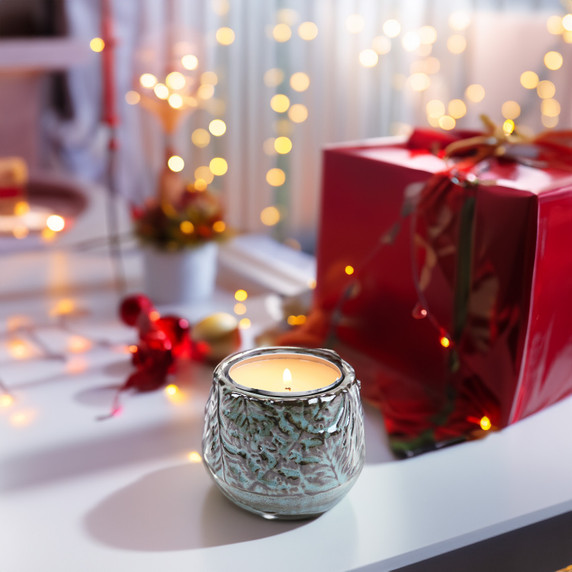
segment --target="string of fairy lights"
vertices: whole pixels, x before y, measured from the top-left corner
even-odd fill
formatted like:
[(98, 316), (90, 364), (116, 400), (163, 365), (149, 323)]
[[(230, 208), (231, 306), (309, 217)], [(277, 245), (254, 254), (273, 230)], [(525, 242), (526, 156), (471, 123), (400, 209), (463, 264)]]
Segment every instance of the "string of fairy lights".
[[(455, 129), (473, 104), (482, 103), (487, 94), (485, 86), (475, 83), (467, 85), (462, 96), (449, 99), (431, 98), (433, 83), (442, 70), (443, 62), (434, 54), (436, 45), (444, 42), (448, 53), (454, 56), (463, 54), (468, 48), (467, 30), (471, 27), (472, 14), (456, 10), (449, 15), (447, 29), (439, 31), (432, 25), (423, 25), (416, 29), (406, 29), (406, 25), (396, 19), (388, 19), (380, 23), (380, 33), (370, 38), (370, 46), (354, 53), (356, 64), (372, 70), (381, 66), (395, 52), (409, 53), (412, 58), (408, 74), (396, 72), (393, 84), (394, 90), (426, 93), (425, 120), (429, 126), (445, 130)], [(270, 228), (281, 223), (288, 212), (287, 204), (279, 204), (288, 193), (290, 163), (288, 157), (295, 150), (296, 126), (307, 121), (312, 111), (302, 96), (311, 89), (312, 79), (307, 71), (299, 70), (289, 74), (288, 69), (300, 64), (289, 61), (288, 51), (280, 48), (296, 42), (312, 43), (319, 40), (320, 30), (316, 22), (304, 20), (296, 10), (284, 8), (277, 11), (274, 24), (262, 31), (284, 65), (265, 70), (259, 81), (272, 92), (267, 103), (277, 118), (269, 127), (272, 131), (261, 144), (260, 152), (275, 162), (266, 169), (265, 182), (273, 191), (274, 203), (263, 208), (258, 215), (262, 224)], [(205, 124), (192, 130), (190, 140), (194, 147), (207, 150), (214, 145), (213, 140), (224, 138), (228, 128), (224, 113), (225, 105), (218, 106), (222, 115), (211, 117), (217, 106), (212, 105), (219, 83), (218, 73), (206, 70), (196, 76), (201, 66), (198, 56), (192, 53), (184, 53), (179, 57), (178, 68), (161, 79), (148, 72), (142, 73), (138, 79), (139, 85), (124, 96), (130, 105), (140, 105), (159, 116), (167, 132), (189, 112), (202, 109), (208, 111)], [(521, 86), (527, 92), (535, 92), (538, 98), (541, 121), (546, 128), (556, 128), (560, 119), (561, 106), (556, 96), (556, 84), (549, 79), (542, 79), (544, 70), (555, 71), (563, 67), (564, 59), (561, 51), (554, 49), (543, 54), (543, 70), (524, 69), (520, 77)], [(192, 166), (195, 189), (206, 189), (217, 177), (232, 176), (232, 166), (223, 155), (213, 155), (207, 163)], [(572, 43), (572, 14), (550, 16), (546, 23), (548, 32), (565, 43)], [(511, 132), (522, 111), (521, 103), (508, 98), (498, 111), (503, 118), (505, 132)], [(226, 24), (210, 32), (220, 49), (231, 50), (239, 33)], [(355, 13), (346, 15), (344, 25), (347, 35), (363, 35), (366, 27), (366, 15)], [(217, 0), (210, 5), (213, 12), (222, 19), (233, 9), (229, 1)], [(185, 168), (187, 159), (174, 154), (167, 163), (173, 171), (180, 172)], [(105, 49), (100, 39), (93, 39), (91, 48), (98, 51)]]
[[(286, 47), (297, 42), (319, 42), (320, 28), (317, 22), (306, 20), (294, 9), (284, 8), (276, 12), (274, 23), (260, 32), (266, 35), (270, 48), (280, 52), (284, 66), (266, 69), (260, 78), (260, 86), (270, 91), (268, 105), (276, 117), (258, 151), (274, 163), (266, 169), (265, 181), (272, 192), (273, 203), (261, 209), (259, 216), (262, 225), (272, 227), (284, 222), (288, 215), (288, 187), (291, 176), (291, 162), (289, 158), (296, 148), (296, 127), (306, 122), (313, 111), (303, 96), (312, 89), (312, 79), (309, 72), (299, 69), (290, 74), (286, 69), (303, 66), (303, 62), (293, 62)], [(487, 95), (485, 86), (475, 83), (466, 86), (462, 95), (448, 99), (431, 97), (433, 85), (441, 72), (443, 63), (435, 53), (437, 45), (445, 43), (448, 54), (461, 56), (468, 48), (467, 32), (473, 20), (471, 12), (455, 11), (448, 16), (447, 29), (439, 30), (428, 24), (409, 30), (405, 23), (393, 18), (380, 22), (379, 33), (368, 39), (369, 47), (357, 50), (353, 56), (356, 64), (373, 73), (397, 52), (411, 55), (409, 74), (397, 69), (393, 79), (393, 88), (398, 91), (410, 91), (426, 94), (427, 100), (424, 106), (425, 121), (429, 126), (445, 130), (454, 130), (467, 114), (471, 105), (483, 102)], [(207, 151), (211, 148), (224, 149), (224, 145), (217, 145), (216, 140), (223, 140), (228, 131), (224, 102), (218, 101), (216, 95), (219, 84), (219, 74), (211, 70), (204, 70), (198, 55), (189, 52), (178, 55), (177, 65), (162, 77), (149, 72), (140, 73), (136, 86), (125, 94), (126, 103), (138, 105), (156, 115), (167, 133), (172, 133), (191, 112), (204, 111), (205, 123), (193, 129), (189, 136), (192, 147)], [(541, 122), (548, 129), (557, 127), (560, 121), (561, 107), (555, 82), (544, 78), (545, 73), (560, 70), (565, 62), (561, 49), (550, 49), (543, 56), (542, 69), (522, 69), (520, 84), (524, 91), (514, 98), (505, 100), (500, 109), (488, 112), (494, 118), (497, 112), (502, 116), (505, 132), (511, 133), (522, 112), (522, 100), (529, 94), (536, 94)], [(224, 153), (213, 153), (207, 162), (192, 165), (192, 181), (196, 189), (203, 190), (214, 183), (217, 177), (232, 176), (232, 166)], [(546, 19), (546, 29), (561, 45), (572, 44), (572, 12), (561, 15), (552, 15)], [(212, 40), (223, 50), (232, 50), (239, 32), (225, 22), (204, 38), (207, 43)], [(29, 205), (24, 200), (14, 214), (20, 224), (10, 223), (9, 231), (18, 239), (26, 238), (31, 230), (26, 218)], [(366, 14), (355, 13), (345, 16), (344, 30), (347, 35), (364, 37), (366, 27)], [(228, 0), (213, 0), (209, 7), (221, 21), (234, 9)], [(182, 172), (193, 159), (173, 153), (168, 159), (168, 167), (175, 172)], [(52, 216), (41, 236), (46, 241), (52, 240), (59, 231)], [(97, 36), (90, 41), (91, 50), (100, 53), (105, 49), (105, 42)]]
[[(165, 132), (172, 133), (181, 127), (185, 118), (191, 113), (202, 112), (203, 123), (189, 133), (190, 145), (211, 154), (208, 160), (192, 165), (193, 159), (174, 153), (167, 158), (167, 167), (174, 172), (191, 171), (194, 189), (201, 191), (216, 183), (217, 178), (232, 176), (233, 164), (220, 150), (225, 148), (222, 142), (232, 126), (227, 124), (224, 105), (216, 97), (225, 75), (204, 68), (197, 54), (189, 52), (179, 55), (175, 66), (162, 76), (145, 71), (138, 76), (136, 83), (124, 96), (128, 105), (138, 105), (158, 117)], [(274, 22), (263, 31), (271, 48), (280, 52), (283, 65), (268, 68), (261, 74), (259, 87), (269, 91), (268, 107), (276, 117), (258, 151), (271, 163), (266, 170), (265, 182), (273, 192), (274, 202), (259, 211), (261, 225), (272, 227), (283, 224), (288, 215), (286, 190), (291, 176), (289, 158), (296, 149), (297, 128), (309, 120), (313, 110), (304, 96), (312, 91), (313, 79), (308, 71), (292, 68), (287, 47), (299, 41), (309, 45), (320, 40), (320, 24), (305, 19), (297, 11), (288, 8), (276, 11)], [(451, 12), (446, 29), (440, 30), (428, 24), (409, 30), (405, 23), (393, 18), (380, 22), (379, 33), (368, 39), (368, 47), (357, 49), (353, 57), (356, 64), (373, 73), (397, 52), (409, 54), (411, 58), (409, 73), (395, 73), (392, 89), (426, 94), (424, 110), (426, 125), (445, 130), (455, 129), (467, 114), (471, 105), (483, 102), (487, 95), (485, 86), (475, 83), (466, 86), (461, 96), (448, 99), (432, 97), (432, 88), (442, 69), (443, 63), (435, 53), (435, 47), (444, 43), (450, 56), (462, 55), (468, 48), (467, 32), (471, 27), (472, 15), (466, 12)], [(520, 78), (522, 93), (504, 101), (499, 111), (505, 133), (511, 133), (522, 112), (522, 98), (535, 93), (542, 123), (548, 130), (557, 127), (560, 121), (561, 107), (554, 81), (544, 78), (546, 73), (560, 70), (564, 64), (563, 50), (557, 48), (546, 51), (542, 59), (542, 69), (523, 69)], [(572, 13), (549, 16), (546, 22), (547, 30), (561, 46), (572, 43)], [(214, 40), (221, 50), (232, 50), (240, 32), (225, 23), (212, 31), (206, 41)], [(4, 342), (9, 354), (17, 361), (30, 356), (27, 346), (17, 335), (17, 329), (12, 329)], [(234, 312), (241, 328), (249, 327), (246, 290), (240, 289), (235, 292)], [(344, 29), (349, 36), (364, 36), (367, 15), (355, 13), (346, 15)], [(41, 237), (51, 241), (67, 224), (60, 216), (47, 220)], [(213, 0), (208, 7), (222, 20), (233, 8), (229, 0)], [(0, 380), (0, 407), (12, 406), (14, 401), (9, 389)], [(14, 238), (26, 238), (30, 232), (25, 223), (13, 227)], [(99, 54), (107, 47), (101, 38), (92, 38), (90, 48)], [(288, 325), (304, 323), (305, 315), (295, 314), (287, 317)], [(344, 273), (351, 275), (358, 263), (350, 260), (345, 267)], [(18, 208), (17, 216), (26, 215), (28, 207), (24, 201)], [(87, 351), (91, 344), (83, 342), (81, 351)]]

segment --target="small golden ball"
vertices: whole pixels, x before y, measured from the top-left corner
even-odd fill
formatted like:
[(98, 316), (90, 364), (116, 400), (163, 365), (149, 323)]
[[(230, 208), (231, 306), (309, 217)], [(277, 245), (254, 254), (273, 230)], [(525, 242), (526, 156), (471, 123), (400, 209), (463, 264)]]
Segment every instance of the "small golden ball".
[(240, 348), (241, 340), (240, 332), (237, 319), (233, 316), (224, 312), (217, 312), (206, 317), (195, 324), (192, 330), (192, 336), (195, 342), (204, 342), (206, 345), (205, 356), (209, 361), (218, 362), (228, 355), (235, 352)]

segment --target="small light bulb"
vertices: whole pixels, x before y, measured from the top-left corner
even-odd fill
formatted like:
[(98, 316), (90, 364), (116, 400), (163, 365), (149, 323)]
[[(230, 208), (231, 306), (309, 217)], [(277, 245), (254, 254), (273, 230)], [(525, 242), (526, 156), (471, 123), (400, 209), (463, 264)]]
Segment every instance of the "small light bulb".
[(0, 396), (0, 407), (9, 407), (13, 404), (14, 400), (14, 399), (11, 394), (5, 393), (1, 395)]
[(99, 37), (95, 37), (90, 40), (90, 49), (94, 52), (98, 53), (102, 52), (105, 48), (105, 43), (103, 39)]
[(246, 300), (248, 296), (247, 292), (243, 289), (240, 289), (235, 292), (235, 300), (239, 301), (237, 302), (242, 302)]
[(59, 232), (63, 230), (65, 226), (65, 222), (64, 218), (59, 215), (54, 215), (49, 216), (46, 221), (46, 226), (51, 230), (55, 232)]
[(442, 347), (446, 348), (450, 347), (451, 343), (451, 341), (446, 335), (442, 335), (440, 338), (440, 343), (442, 346)]
[(492, 425), (490, 420), (487, 416), (483, 416), (480, 420), (480, 426), (482, 430), (487, 431), (491, 429)]

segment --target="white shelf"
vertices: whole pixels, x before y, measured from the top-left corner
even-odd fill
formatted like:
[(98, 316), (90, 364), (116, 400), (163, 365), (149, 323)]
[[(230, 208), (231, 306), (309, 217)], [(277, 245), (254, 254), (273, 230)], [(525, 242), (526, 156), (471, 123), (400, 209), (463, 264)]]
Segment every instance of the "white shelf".
[[(175, 404), (161, 391), (123, 397), (124, 412), (118, 417), (101, 423), (94, 419), (109, 410), (114, 386), (123, 382), (130, 371), (129, 359), (120, 345), (136, 341), (136, 332), (119, 324), (116, 315), (118, 296), (104, 283), (110, 276), (108, 260), (100, 253), (65, 249), (2, 258), (10, 287), (0, 300), (0, 359), (3, 382), (13, 387), (16, 403), (0, 410), (0, 536), (3, 542), (2, 569), (26, 572), (35, 570), (152, 571), (227, 570), (337, 572), (368, 566), (389, 571), (572, 510), (572, 440), (569, 435), (572, 399), (568, 399), (480, 441), (462, 444), (405, 461), (393, 461), (388, 451), (379, 413), (366, 407), (366, 467), (352, 490), (336, 507), (316, 520), (297, 522), (266, 521), (241, 510), (225, 500), (211, 482), (203, 466), (189, 462), (188, 452), (200, 451), (205, 404), (210, 386), (211, 367), (195, 363), (176, 377), (184, 398)], [(8, 351), (6, 329), (15, 315), (44, 326), (37, 332), (52, 352), (66, 352), (66, 359), (13, 359)], [(85, 312), (71, 321), (75, 332), (111, 342), (74, 355), (66, 351), (69, 334), (55, 328), (52, 307), (63, 296)], [(59, 283), (76, 279), (77, 289), (49, 295), (40, 288), (46, 279), (39, 261), (45, 255), (51, 276)], [(249, 298), (253, 323), (264, 319), (264, 304)], [(232, 303), (232, 294), (221, 292), (216, 304)], [(15, 423), (13, 415), (22, 414), (29, 422)], [(193, 308), (180, 308), (181, 313), (192, 318)], [(131, 274), (131, 286), (136, 285), (137, 274)]]
[(43, 72), (61, 70), (84, 63), (90, 53), (89, 48), (84, 42), (66, 38), (57, 38), (41, 39), (32, 38), (28, 39), (0, 39), (0, 74), (28, 72)]

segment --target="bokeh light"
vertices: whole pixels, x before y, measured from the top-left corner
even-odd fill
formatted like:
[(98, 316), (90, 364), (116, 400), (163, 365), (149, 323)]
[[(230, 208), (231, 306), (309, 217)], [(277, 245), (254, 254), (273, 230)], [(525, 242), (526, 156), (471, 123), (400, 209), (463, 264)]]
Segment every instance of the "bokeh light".
[(298, 28), (298, 34), (300, 38), (306, 41), (310, 41), (315, 39), (318, 34), (318, 27), (315, 23), (310, 21), (306, 21), (301, 23)]
[(140, 94), (136, 91), (132, 90), (130, 90), (126, 92), (125, 96), (125, 100), (127, 104), (132, 105), (136, 105), (140, 102), (141, 98)]
[(310, 78), (306, 73), (302, 72), (295, 72), (290, 78), (290, 86), (294, 91), (301, 92), (305, 91), (309, 88), (310, 84)]
[(413, 31), (409, 31), (403, 35), (401, 42), (404, 49), (409, 52), (413, 52), (418, 49), (421, 43), (420, 37), (418, 33)]
[(514, 120), (520, 115), (521, 111), (520, 105), (516, 101), (508, 100), (503, 103), (501, 108), (501, 112), (504, 118)]
[(197, 69), (199, 61), (198, 60), (197, 56), (193, 54), (185, 54), (181, 59), (181, 63), (183, 67), (187, 70), (192, 71), (196, 69)]
[(564, 28), (562, 22), (562, 17), (558, 15), (551, 15), (547, 20), (547, 29), (550, 34), (556, 35), (560, 35), (564, 32)]
[(290, 105), (290, 101), (288, 97), (284, 94), (276, 94), (271, 98), (270, 105), (272, 110), (278, 113), (282, 113), (287, 111)]
[(449, 115), (442, 115), (438, 120), (438, 125), (441, 129), (446, 130), (451, 130), (455, 128), (456, 124), (456, 122), (454, 118)]
[(546, 67), (550, 70), (554, 71), (560, 69), (563, 64), (563, 57), (561, 53), (556, 51), (550, 51), (545, 54), (544, 59), (544, 63)]
[(168, 98), (168, 104), (174, 109), (179, 109), (183, 107), (183, 100), (182, 96), (178, 93), (171, 93)]
[(289, 137), (281, 136), (274, 139), (274, 147), (275, 151), (279, 154), (287, 154), (291, 151), (292, 147), (292, 142)]
[(187, 457), (189, 462), (194, 464), (198, 464), (202, 463), (202, 457), (199, 452), (195, 451), (192, 451), (188, 453)]
[(227, 129), (226, 124), (223, 120), (219, 119), (213, 119), (209, 124), (209, 130), (212, 135), (218, 137), (224, 135)]
[(65, 220), (62, 216), (53, 214), (47, 217), (46, 224), (47, 228), (54, 232), (58, 232), (62, 231), (65, 227)]
[(239, 302), (235, 304), (233, 309), (235, 314), (239, 315), (243, 315), (247, 312), (247, 308), (245, 304)]
[(556, 87), (554, 83), (548, 80), (543, 80), (538, 83), (537, 88), (537, 92), (538, 96), (542, 99), (546, 99), (553, 98), (556, 92)]
[(421, 44), (429, 45), (435, 43), (437, 39), (437, 30), (432, 26), (427, 25), (423, 26), (419, 30), (419, 37)]
[(400, 34), (401, 30), (401, 24), (397, 20), (393, 19), (388, 19), (390, 20), (385, 21), (383, 25), (383, 31), (386, 36), (390, 38), (395, 38)]
[(214, 175), (209, 166), (201, 165), (195, 169), (194, 174), (195, 179), (202, 179), (208, 184), (212, 183), (214, 179)]
[(474, 103), (481, 102), (485, 97), (485, 90), (483, 86), (479, 84), (470, 84), (465, 91), (465, 95), (468, 100)]
[(185, 220), (180, 223), (179, 227), (182, 233), (189, 235), (193, 233), (194, 231), (194, 225), (192, 222)]
[(229, 27), (220, 27), (216, 32), (216, 40), (220, 45), (227, 46), (231, 45), (235, 40), (235, 33), (233, 29)]
[(465, 116), (467, 112), (467, 107), (463, 100), (459, 99), (452, 99), (448, 104), (447, 110), (449, 115), (455, 119), (459, 119)]
[(456, 34), (449, 37), (447, 41), (447, 49), (453, 54), (460, 54), (464, 52), (467, 46), (467, 42), (464, 36)]
[(197, 128), (192, 132), (191, 139), (194, 145), (200, 148), (206, 147), (210, 142), (211, 137), (209, 132), (203, 128)]
[(228, 169), (228, 163), (224, 158), (220, 157), (215, 157), (209, 162), (209, 167), (212, 173), (217, 176), (221, 176), (227, 173)]
[(95, 37), (91, 39), (90, 44), (90, 48), (93, 52), (98, 53), (102, 52), (105, 48), (105, 43), (103, 39), (99, 37)]
[(167, 164), (169, 169), (174, 172), (180, 172), (184, 169), (185, 163), (182, 157), (181, 157), (177, 155), (173, 155), (168, 159)]
[(291, 121), (295, 123), (301, 123), (305, 121), (308, 117), (308, 110), (306, 106), (302, 104), (294, 104), (289, 108), (288, 112), (288, 116)]
[(244, 289), (239, 289), (235, 291), (234, 297), (236, 301), (240, 302), (244, 302), (248, 298), (248, 294), (246, 290)]
[(376, 66), (378, 62), (379, 58), (377, 53), (374, 49), (368, 48), (361, 51), (359, 55), (359, 61), (362, 66), (367, 68), (371, 68)]
[(263, 224), (267, 226), (274, 226), (280, 221), (281, 217), (279, 210), (274, 206), (270, 206), (263, 209), (260, 214), (260, 219)]
[(0, 407), (6, 408), (11, 406), (14, 402), (14, 400), (13, 396), (7, 393), (4, 393), (0, 395)]
[(154, 75), (150, 73), (145, 73), (140, 76), (139, 81), (140, 85), (145, 88), (149, 88), (148, 89), (152, 88), (156, 85), (158, 81), (155, 75)]
[(430, 87), (431, 81), (428, 75), (424, 73), (418, 72), (420, 73), (415, 73), (411, 75), (408, 79), (408, 83), (413, 91), (425, 91)]
[(200, 79), (201, 84), (211, 85), (214, 86), (218, 84), (218, 76), (215, 72), (211, 71), (206, 71), (201, 74)]
[(553, 99), (544, 99), (541, 103), (541, 113), (548, 117), (555, 117), (559, 115), (561, 110), (560, 104), (557, 100)]
[(278, 168), (272, 168), (268, 170), (266, 176), (266, 180), (269, 185), (276, 187), (280, 186), (284, 184), (286, 180), (286, 174), (282, 169)]
[(153, 90), (157, 98), (161, 99), (162, 100), (166, 100), (169, 96), (169, 90), (165, 84), (161, 83), (156, 83), (153, 89)]
[(561, 24), (564, 30), (567, 31), (572, 31), (572, 14), (568, 13), (561, 20)]
[(278, 68), (271, 68), (265, 72), (264, 77), (264, 82), (267, 87), (275, 87), (279, 85), (283, 82), (284, 78), (284, 73), (282, 69)]
[(166, 86), (170, 89), (175, 90), (180, 90), (184, 88), (186, 84), (186, 78), (182, 73), (177, 71), (173, 71), (166, 76), (165, 81)]
[(272, 30), (272, 36), (276, 42), (282, 43), (286, 42), (290, 39), (292, 35), (292, 31), (290, 27), (285, 23), (278, 23)]
[(520, 77), (520, 82), (523, 87), (527, 89), (534, 89), (538, 86), (539, 79), (538, 74), (533, 71), (527, 70), (522, 73)]
[(211, 99), (214, 95), (214, 91), (215, 89), (213, 84), (201, 84), (197, 91), (197, 96), (199, 99), (206, 100)]
[(372, 48), (380, 55), (384, 55), (390, 52), (391, 48), (391, 41), (387, 36), (380, 35), (373, 38), (372, 43)]
[(437, 118), (445, 114), (446, 109), (444, 104), (442, 101), (435, 99), (429, 101), (426, 105), (426, 112), (428, 117), (432, 117)]

